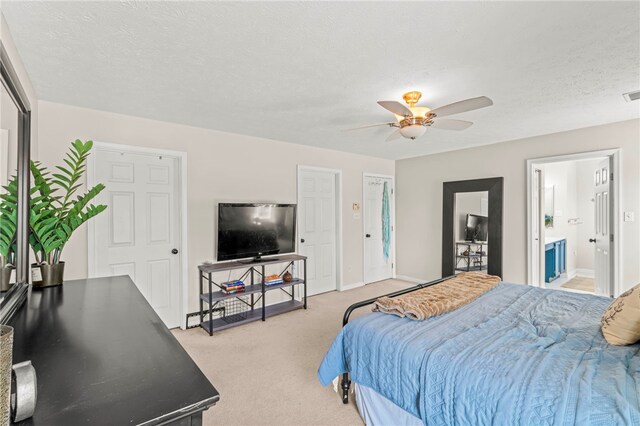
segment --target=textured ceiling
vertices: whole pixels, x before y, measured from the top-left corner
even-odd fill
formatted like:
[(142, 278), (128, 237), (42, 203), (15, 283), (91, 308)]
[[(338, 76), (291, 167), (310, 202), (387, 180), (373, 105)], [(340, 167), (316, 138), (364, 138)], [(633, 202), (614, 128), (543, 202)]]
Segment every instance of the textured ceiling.
[[(450, 2), (421, 3), (309, 2), (15, 2), (3, 0), (2, 9), (40, 99), (214, 129), (395, 159), (526, 137), (640, 117), (640, 102), (626, 103), (621, 93), (640, 89), (640, 2), (492, 2), (472, 3)], [(421, 139), (383, 142), (390, 129), (381, 128), (345, 133), (342, 129), (387, 121), (393, 117), (375, 103), (381, 99), (399, 99), (407, 89), (423, 90), (422, 104), (433, 107), (484, 94), (494, 100), (495, 106), (451, 117), (474, 121), (475, 125), (463, 132), (429, 129)]]

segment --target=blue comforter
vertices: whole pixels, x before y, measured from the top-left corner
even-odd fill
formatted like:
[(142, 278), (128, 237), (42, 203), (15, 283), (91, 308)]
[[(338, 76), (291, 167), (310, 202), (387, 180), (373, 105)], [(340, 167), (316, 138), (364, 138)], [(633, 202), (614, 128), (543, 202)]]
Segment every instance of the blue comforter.
[(318, 375), (322, 384), (327, 385), (340, 373), (349, 372), (353, 381), (369, 387), (429, 425), (640, 425), (639, 399), (640, 389), (640, 344), (618, 347), (607, 344), (600, 331), (600, 317), (610, 302), (608, 298), (503, 283), (471, 303), (452, 312), (422, 321), (415, 321), (383, 313), (371, 313), (349, 323), (337, 337), (319, 368)]

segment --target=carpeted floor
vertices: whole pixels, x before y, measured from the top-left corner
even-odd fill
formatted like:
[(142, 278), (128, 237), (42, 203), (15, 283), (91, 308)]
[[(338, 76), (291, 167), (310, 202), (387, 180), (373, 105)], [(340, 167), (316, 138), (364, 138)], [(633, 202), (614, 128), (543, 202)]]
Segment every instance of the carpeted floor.
[[(300, 310), (269, 318), (264, 323), (260, 321), (221, 331), (210, 337), (202, 329), (178, 330), (173, 331), (176, 337), (221, 394), (220, 403), (204, 413), (204, 425), (363, 425), (354, 403), (345, 406), (331, 387), (323, 388), (316, 377), (317, 369), (328, 348), (340, 329), (343, 313), (350, 304), (407, 287), (413, 284), (397, 280), (388, 280), (343, 292), (332, 292), (310, 297), (307, 311)], [(369, 312), (371, 308), (361, 308), (360, 315)]]
[(581, 277), (576, 276), (561, 286), (561, 287), (589, 292), (595, 292), (595, 282), (593, 278), (589, 278)]

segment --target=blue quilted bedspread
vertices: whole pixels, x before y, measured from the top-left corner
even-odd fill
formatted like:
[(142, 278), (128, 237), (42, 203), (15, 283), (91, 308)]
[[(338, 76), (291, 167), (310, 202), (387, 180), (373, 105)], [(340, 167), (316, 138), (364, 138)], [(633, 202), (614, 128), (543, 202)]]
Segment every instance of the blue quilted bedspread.
[(352, 380), (371, 388), (429, 425), (640, 425), (639, 399), (640, 383), (640, 344), (618, 347), (607, 344), (600, 331), (600, 317), (610, 302), (608, 298), (503, 283), (471, 303), (452, 312), (422, 321), (415, 321), (383, 313), (371, 313), (349, 323), (337, 337), (319, 368), (318, 375), (322, 384), (327, 385), (340, 373), (349, 372)]

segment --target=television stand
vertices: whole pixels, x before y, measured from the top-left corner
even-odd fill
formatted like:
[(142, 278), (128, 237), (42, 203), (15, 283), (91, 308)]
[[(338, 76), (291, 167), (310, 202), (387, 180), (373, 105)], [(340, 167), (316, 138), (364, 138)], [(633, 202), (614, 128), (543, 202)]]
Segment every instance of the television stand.
[[(203, 264), (198, 266), (199, 274), (199, 306), (200, 326), (211, 335), (216, 331), (259, 320), (265, 321), (267, 317), (299, 309), (307, 309), (307, 257), (294, 254), (249, 261), (245, 260), (213, 264)], [(266, 272), (264, 268), (268, 265), (287, 264), (278, 275), (282, 277), (296, 262), (302, 262), (303, 277), (294, 277), (292, 281), (274, 285), (265, 285)], [(239, 293), (227, 294), (222, 291), (221, 283), (214, 281), (213, 274), (217, 272), (229, 271), (239, 269), (244, 269), (240, 279), (246, 281), (244, 291)], [(291, 299), (268, 306), (264, 304), (267, 291), (279, 290), (285, 293)], [(295, 300), (295, 286), (302, 286), (301, 300)], [(205, 292), (205, 280), (207, 289)]]
[(455, 241), (455, 271), (462, 271), (466, 272), (475, 271), (486, 271), (488, 267), (487, 263), (488, 259), (488, 243), (479, 241)]

